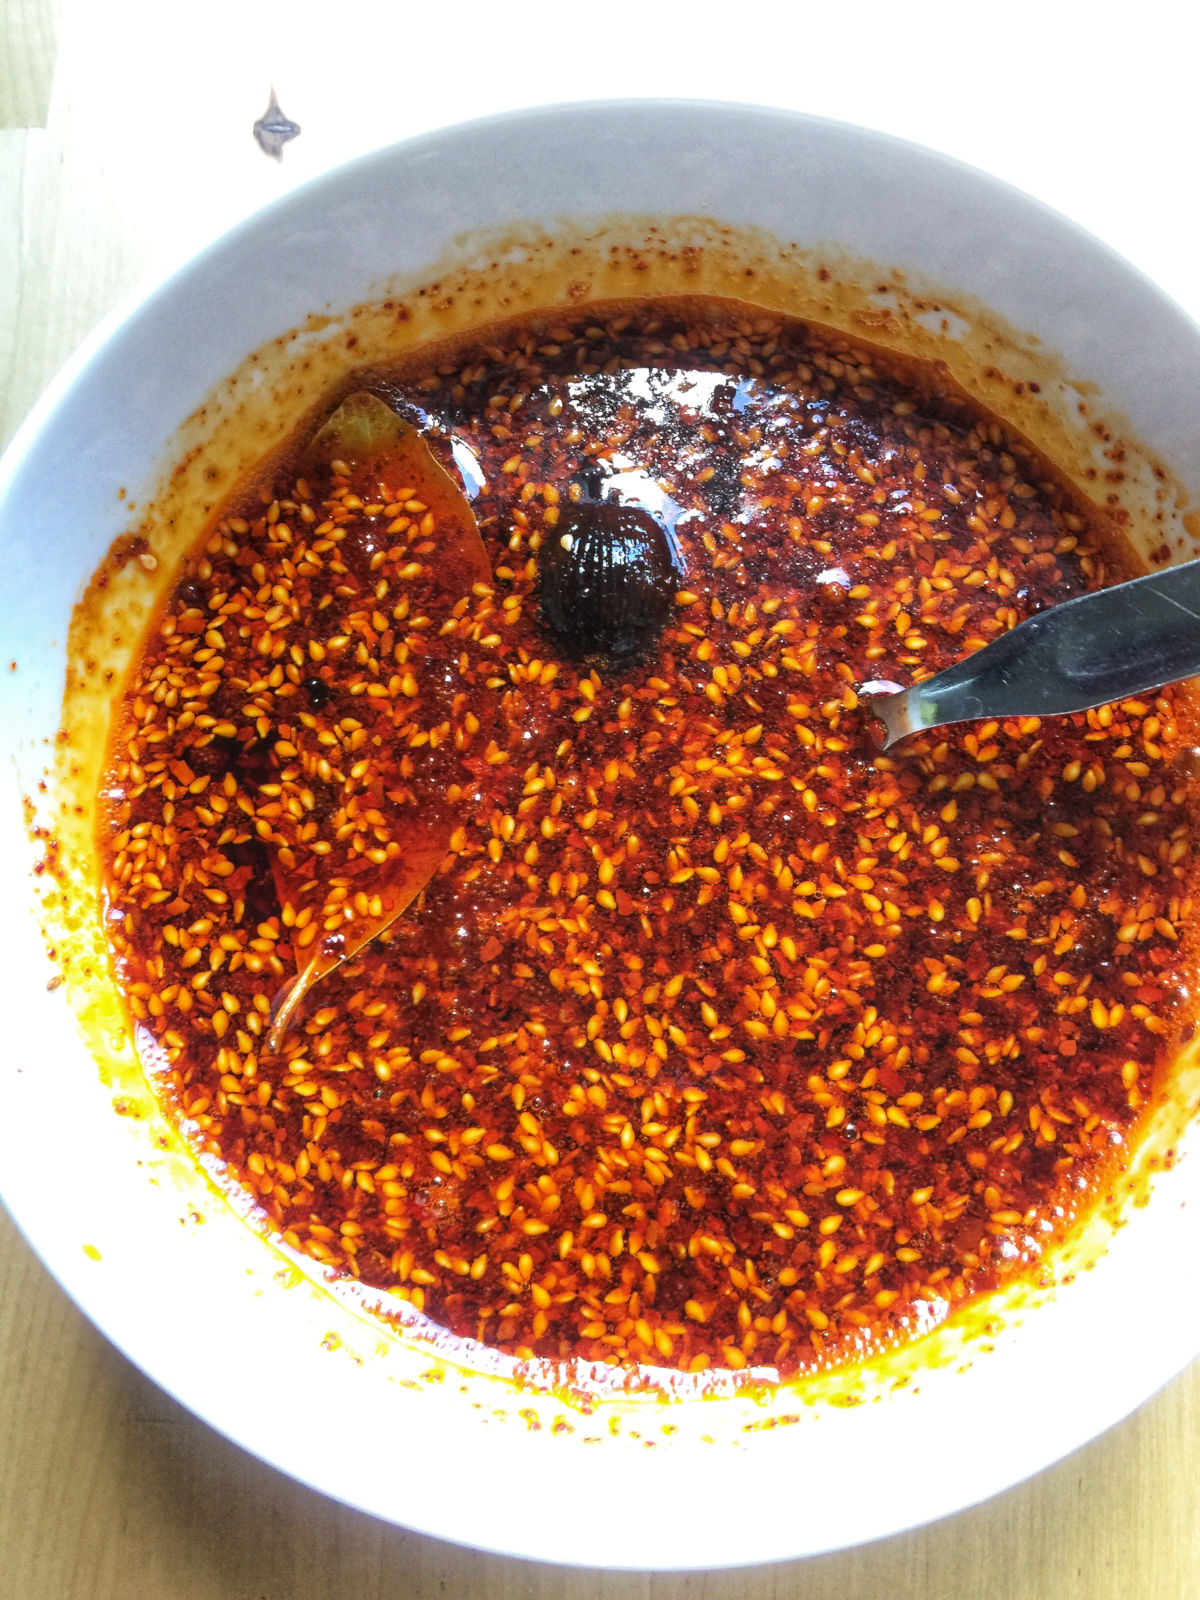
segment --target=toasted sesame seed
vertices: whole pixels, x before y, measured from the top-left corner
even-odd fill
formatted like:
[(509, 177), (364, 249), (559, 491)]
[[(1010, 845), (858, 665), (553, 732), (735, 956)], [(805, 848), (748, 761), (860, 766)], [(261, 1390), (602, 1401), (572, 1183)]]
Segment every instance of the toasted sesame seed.
[[(1015, 719), (925, 735), (885, 758), (870, 745), (857, 691), (868, 677), (928, 674), (1015, 625), (1027, 610), (1095, 585), (1104, 567), (1087, 516), (998, 430), (878, 355), (758, 313), (660, 308), (494, 330), (443, 370), (416, 363), (397, 378), (476, 450), (489, 492), (475, 501), (493, 580), (448, 588), (445, 505), (416, 476), (379, 481), (345, 460), (245, 501), (213, 525), (144, 645), (113, 746), (106, 879), (127, 1006), (164, 1049), (163, 1094), (205, 1153), (223, 1159), (282, 1238), (332, 1271), (380, 1286), (459, 1336), (552, 1361), (795, 1372), (910, 1333), (935, 1305), (957, 1304), (1034, 1260), (1029, 1238), (1078, 1215), (1137, 1122), (1181, 1019), (1173, 990), (1191, 912), (1191, 790), (1172, 767), (1188, 727), (1182, 690), (1102, 708), (1070, 721)], [(586, 491), (580, 461), (610, 462), (631, 444), (647, 472), (689, 515), (676, 528), (687, 571), (656, 658), (599, 665), (559, 658), (538, 624), (538, 552)], [(271, 1002), (311, 951), (385, 918), (397, 868), (428, 818), (445, 819), (446, 852), (406, 914), (324, 980), (273, 1052)], [(681, 388), (673, 428), (639, 411), (631, 365), (754, 380), (751, 408), (730, 415)]]

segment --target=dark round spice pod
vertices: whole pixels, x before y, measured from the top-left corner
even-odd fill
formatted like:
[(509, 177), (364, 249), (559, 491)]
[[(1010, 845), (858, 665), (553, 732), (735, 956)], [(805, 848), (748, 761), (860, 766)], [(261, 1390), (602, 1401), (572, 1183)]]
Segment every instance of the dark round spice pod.
[(643, 507), (614, 500), (587, 498), (564, 505), (539, 554), (541, 619), (565, 655), (575, 658), (627, 659), (645, 656), (653, 648), (669, 617), (678, 576), (668, 534), (651, 513)]

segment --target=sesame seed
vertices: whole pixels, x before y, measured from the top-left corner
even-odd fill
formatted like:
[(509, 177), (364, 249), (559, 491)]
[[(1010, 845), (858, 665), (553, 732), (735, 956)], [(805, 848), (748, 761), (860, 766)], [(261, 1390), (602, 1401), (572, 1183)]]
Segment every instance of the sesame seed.
[[(886, 758), (873, 749), (857, 692), (868, 677), (928, 674), (1115, 570), (1082, 509), (994, 423), (842, 336), (716, 305), (566, 313), (553, 332), (514, 322), (437, 366), (419, 352), (394, 380), (472, 446), (489, 490), (474, 502), (492, 581), (455, 575), (454, 516), (411, 462), (375, 473), (345, 460), (247, 496), (212, 525), (143, 646), (112, 746), (105, 874), (126, 1005), (162, 1046), (161, 1095), (199, 1151), (225, 1163), (279, 1236), (330, 1271), (382, 1289), (455, 1336), (545, 1361), (797, 1373), (912, 1334), (934, 1313), (1030, 1267), (1102, 1188), (1160, 1076), (1182, 1018), (1175, 995), (1191, 908), (1191, 798), (1174, 762), (1191, 735), (1182, 689), (1064, 719), (1009, 719), (919, 736)], [(538, 553), (585, 494), (622, 452), (689, 514), (675, 528), (686, 575), (654, 659), (593, 663), (560, 657), (538, 622)], [(387, 923), (307, 997), (279, 1041), (270, 1037), (275, 998), (309, 956)], [(403, 916), (388, 918), (398, 876), (430, 826), (445, 843)], [(637, 387), (666, 369), (689, 379), (656, 419)], [(704, 392), (753, 378), (745, 412), (705, 402)]]

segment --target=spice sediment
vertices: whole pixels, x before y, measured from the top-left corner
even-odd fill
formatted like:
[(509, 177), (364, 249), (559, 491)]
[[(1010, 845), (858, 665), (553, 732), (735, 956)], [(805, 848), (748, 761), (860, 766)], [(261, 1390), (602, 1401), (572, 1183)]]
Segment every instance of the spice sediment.
[[(486, 487), (475, 502), (494, 580), (456, 594), (438, 570), (439, 507), (403, 484), (333, 470), (286, 484), (216, 524), (145, 646), (114, 747), (105, 860), (113, 945), (130, 1010), (164, 1051), (163, 1089), (202, 1148), (224, 1159), (286, 1241), (333, 1269), (390, 1290), (456, 1333), (527, 1356), (672, 1367), (799, 1370), (906, 1336), (1036, 1260), (1092, 1196), (1131, 1135), (1172, 1033), (1191, 894), (1191, 826), (1178, 689), (1056, 722), (1018, 719), (940, 731), (886, 757), (875, 752), (855, 688), (869, 678), (933, 673), (1043, 606), (1121, 576), (1078, 505), (988, 419), (934, 398), (868, 351), (775, 318), (650, 306), (636, 316), (499, 330), (445, 372), (412, 365), (392, 380), (474, 451)], [(561, 657), (538, 621), (538, 553), (598, 460), (612, 487), (669, 521), (684, 575), (653, 657), (599, 668)], [(450, 848), (422, 897), (384, 937), (320, 983), (279, 1056), (264, 1050), (271, 1000), (314, 945), (375, 914), (381, 876), (433, 817), (447, 820)]]

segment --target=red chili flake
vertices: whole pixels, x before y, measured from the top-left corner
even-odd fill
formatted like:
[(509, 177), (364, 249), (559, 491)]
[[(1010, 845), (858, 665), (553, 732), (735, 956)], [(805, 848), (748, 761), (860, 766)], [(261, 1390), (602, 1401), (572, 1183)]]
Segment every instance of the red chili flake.
[[(1129, 1142), (1177, 1027), (1182, 934), (1192, 912), (1193, 841), (1180, 690), (1045, 724), (1029, 717), (939, 731), (888, 757), (874, 748), (855, 686), (934, 672), (1044, 606), (1125, 575), (1066, 489), (993, 423), (877, 353), (784, 319), (689, 301), (610, 315), (575, 309), (556, 327), (518, 323), (435, 368), (415, 356), (390, 391), (437, 421), (445, 466), (468, 459), (493, 581), (464, 592), (439, 571), (439, 513), (408, 486), (338, 461), (215, 523), (146, 642), (113, 747), (103, 845), (117, 966), (129, 1009), (165, 1052), (161, 1089), (197, 1146), (221, 1159), (287, 1242), (337, 1272), (384, 1288), (451, 1333), (529, 1357), (661, 1367), (803, 1370), (900, 1340), (1033, 1263), (1091, 1202)], [(640, 505), (667, 533), (682, 576), (657, 646), (635, 662), (562, 659), (537, 610), (540, 553), (585, 491)], [(313, 940), (337, 938), (362, 915), (407, 820), (447, 816), (450, 847), (423, 894), (390, 930), (315, 986), (278, 1055), (264, 1045), (272, 1002)], [(278, 868), (299, 888), (279, 903)]]

